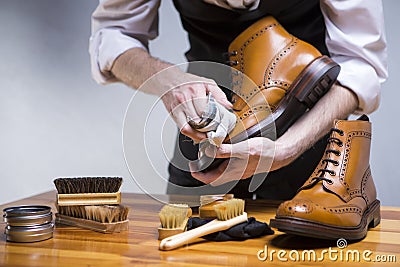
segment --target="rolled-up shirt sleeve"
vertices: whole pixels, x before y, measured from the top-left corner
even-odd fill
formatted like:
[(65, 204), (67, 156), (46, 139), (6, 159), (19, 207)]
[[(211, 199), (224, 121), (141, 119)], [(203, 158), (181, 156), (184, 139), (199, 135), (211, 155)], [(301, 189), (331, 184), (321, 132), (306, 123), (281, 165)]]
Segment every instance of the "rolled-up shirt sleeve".
[(158, 8), (160, 4), (160, 0), (137, 0), (133, 1), (125, 0), (100, 0), (98, 6), (92, 15), (92, 31), (89, 43), (89, 51), (91, 62), (92, 77), (100, 84), (104, 84), (117, 81), (111, 72), (111, 69), (116, 58), (127, 50), (137, 47), (147, 50), (149, 40), (154, 39), (158, 34)]
[(351, 90), (357, 95), (359, 102), (359, 106), (355, 113), (371, 113), (379, 107), (380, 98), (381, 84), (388, 78), (386, 40), (384, 28), (383, 9), (381, 0), (354, 0), (350, 1), (332, 0), (321, 0), (321, 8), (326, 24), (326, 44), (332, 59), (336, 61), (341, 67), (341, 71), (338, 77), (338, 82)]

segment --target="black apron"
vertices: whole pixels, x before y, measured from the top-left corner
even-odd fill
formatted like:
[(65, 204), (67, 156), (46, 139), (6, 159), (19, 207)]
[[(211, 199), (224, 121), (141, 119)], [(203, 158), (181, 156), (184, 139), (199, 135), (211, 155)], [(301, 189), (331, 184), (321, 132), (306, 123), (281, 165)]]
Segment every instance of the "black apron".
[[(174, 4), (180, 15), (183, 27), (188, 33), (190, 48), (185, 55), (189, 61), (209, 61), (221, 63), (225, 63), (224, 53), (227, 52), (229, 44), (244, 30), (258, 20), (269, 15), (274, 16), (283, 27), (291, 34), (313, 45), (323, 54), (329, 55), (325, 43), (325, 26), (323, 16), (320, 9), (319, 0), (261, 0), (258, 8), (253, 11), (229, 10), (205, 3), (201, 0), (174, 0)], [(172, 194), (217, 194), (230, 192), (241, 198), (253, 198), (253, 193), (248, 190), (251, 178), (226, 184), (225, 186), (200, 188), (195, 190), (184, 187), (198, 187), (205, 184), (193, 178), (188, 170), (188, 161), (197, 159), (198, 146), (193, 144), (188, 137), (179, 133), (174, 155), (169, 166), (169, 182), (183, 187), (168, 186), (167, 193)], [(326, 136), (297, 159), (289, 165), (276, 171), (270, 172), (260, 187), (254, 192), (258, 198), (283, 200), (290, 199), (295, 195), (297, 190), (311, 174), (322, 156), (326, 145)], [(232, 184), (236, 185), (231, 190)]]

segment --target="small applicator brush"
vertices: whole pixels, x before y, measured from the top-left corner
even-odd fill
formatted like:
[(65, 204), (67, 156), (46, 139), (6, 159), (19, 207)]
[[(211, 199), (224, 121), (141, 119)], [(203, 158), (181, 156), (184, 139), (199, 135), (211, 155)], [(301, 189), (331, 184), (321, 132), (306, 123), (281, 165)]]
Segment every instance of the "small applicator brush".
[(192, 215), (192, 211), (187, 204), (168, 204), (163, 207), (159, 213), (160, 223), (161, 221), (161, 226), (158, 230), (158, 239), (161, 240), (165, 238), (185, 231), (188, 220), (188, 218)]

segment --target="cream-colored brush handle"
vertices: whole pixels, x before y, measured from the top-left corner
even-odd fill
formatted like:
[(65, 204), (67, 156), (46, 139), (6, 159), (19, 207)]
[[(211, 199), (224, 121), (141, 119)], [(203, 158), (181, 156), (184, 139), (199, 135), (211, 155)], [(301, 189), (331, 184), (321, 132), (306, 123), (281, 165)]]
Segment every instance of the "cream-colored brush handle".
[(117, 205), (121, 203), (121, 192), (116, 192), (114, 193), (91, 193), (69, 194), (57, 194), (57, 204), (60, 206), (71, 206), (94, 205)]
[(209, 234), (228, 229), (233, 226), (243, 222), (247, 221), (247, 215), (248, 214), (244, 213), (241, 215), (225, 221), (214, 220), (206, 224), (192, 230), (185, 232), (172, 236), (166, 238), (161, 241), (159, 247), (160, 250), (171, 250), (181, 246), (195, 239)]

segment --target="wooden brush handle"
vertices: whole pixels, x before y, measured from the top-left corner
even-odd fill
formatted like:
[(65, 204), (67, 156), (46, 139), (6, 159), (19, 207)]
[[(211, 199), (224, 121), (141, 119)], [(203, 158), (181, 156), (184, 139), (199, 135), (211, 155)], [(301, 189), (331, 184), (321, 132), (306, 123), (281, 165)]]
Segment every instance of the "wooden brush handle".
[(98, 232), (107, 233), (111, 233), (124, 231), (128, 230), (129, 226), (129, 222), (128, 220), (110, 223), (101, 223), (96, 221), (79, 218), (72, 217), (64, 215), (58, 214), (57, 212), (56, 217), (56, 223), (82, 228)]
[(71, 206), (94, 205), (116, 205), (121, 203), (121, 192), (116, 192), (114, 193), (91, 193), (69, 194), (57, 194), (57, 204), (60, 206)]
[(214, 220), (206, 224), (192, 230), (175, 235), (164, 239), (160, 242), (159, 249), (162, 250), (171, 250), (179, 247), (195, 239), (209, 234), (228, 229), (233, 226), (243, 222), (247, 221), (247, 215), (245, 212), (241, 215), (225, 221)]

